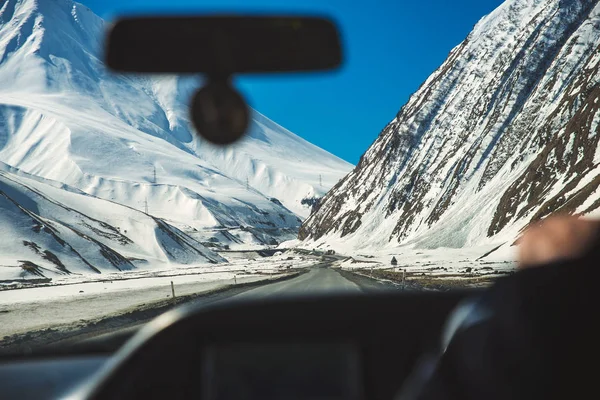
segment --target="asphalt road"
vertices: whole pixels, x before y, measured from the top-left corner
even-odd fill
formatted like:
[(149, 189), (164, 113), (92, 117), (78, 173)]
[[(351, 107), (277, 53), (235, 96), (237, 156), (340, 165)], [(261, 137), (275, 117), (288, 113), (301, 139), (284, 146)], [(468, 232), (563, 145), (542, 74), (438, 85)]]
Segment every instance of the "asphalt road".
[(324, 267), (318, 267), (312, 269), (308, 272), (292, 279), (275, 283), (264, 285), (247, 291), (234, 296), (234, 298), (259, 298), (294, 295), (310, 294), (337, 293), (341, 292), (348, 293), (356, 293), (361, 292), (360, 286), (356, 283), (342, 276), (337, 270)]

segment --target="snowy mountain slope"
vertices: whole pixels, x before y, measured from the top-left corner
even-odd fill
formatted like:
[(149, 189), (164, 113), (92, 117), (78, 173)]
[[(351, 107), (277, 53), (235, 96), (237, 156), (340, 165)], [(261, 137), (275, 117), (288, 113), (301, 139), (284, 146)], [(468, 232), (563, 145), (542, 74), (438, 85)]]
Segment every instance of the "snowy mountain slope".
[(30, 175), (0, 163), (0, 230), (3, 239), (0, 243), (0, 281), (37, 277), (51, 277), (73, 273), (86, 274), (129, 270), (143, 266), (158, 266), (168, 264), (197, 264), (221, 262), (225, 260), (190, 237), (161, 220), (133, 209), (85, 194), (63, 184)]
[(327, 194), (318, 211), (303, 224), (299, 237), (311, 245), (324, 243), (357, 247), (381, 248), (409, 244), (423, 248), (472, 246), (513, 241), (523, 227), (554, 212), (593, 214), (600, 204), (600, 173), (598, 149), (600, 114), (600, 6), (597, 0), (509, 0), (478, 23), (466, 40), (452, 50), (444, 64), (434, 72), (393, 119), (363, 156), (356, 168)]
[(66, 183), (87, 193), (141, 210), (147, 207), (150, 214), (164, 219), (191, 232), (207, 231), (198, 238), (222, 237), (222, 229), (246, 232), (232, 241), (269, 242), (295, 236), (302, 217), (308, 216), (310, 207), (300, 204), (303, 198), (321, 196), (351, 168), (349, 164), (299, 138), (256, 112), (250, 134), (243, 142), (231, 149), (214, 148), (194, 135), (187, 117), (187, 100), (199, 82), (196, 78), (115, 76), (105, 70), (101, 61), (101, 41), (107, 25), (83, 5), (67, 0), (7, 0), (0, 9), (0, 160), (34, 175)]
[(308, 203), (302, 204), (302, 200), (322, 197), (347, 173), (351, 170), (352, 166), (331, 155), (322, 149), (305, 141), (305, 140), (283, 128), (254, 110), (254, 123), (249, 133), (249, 138), (227, 149), (202, 154), (203, 157), (243, 182), (247, 177), (251, 187), (279, 200), (292, 211), (303, 217), (308, 217), (311, 207)]
[[(56, 96), (43, 94), (25, 98), (16, 96), (9, 101), (14, 105), (3, 113), (7, 121), (21, 121), (0, 153), (0, 157), (8, 164), (16, 166), (32, 174), (66, 182), (77, 187), (87, 193), (141, 210), (147, 207), (150, 214), (189, 226), (196, 229), (246, 225), (255, 228), (273, 228), (290, 229), (299, 225), (299, 219), (287, 209), (271, 201), (260, 193), (246, 188), (245, 184), (228, 177), (211, 165), (191, 154), (157, 142), (155, 138), (136, 130), (119, 120), (112, 118), (92, 103), (78, 97), (70, 98), (61, 94), (62, 104), (57, 104)], [(69, 101), (73, 107), (87, 108), (87, 114), (73, 114)], [(0, 95), (0, 99), (7, 99), (9, 95)]]

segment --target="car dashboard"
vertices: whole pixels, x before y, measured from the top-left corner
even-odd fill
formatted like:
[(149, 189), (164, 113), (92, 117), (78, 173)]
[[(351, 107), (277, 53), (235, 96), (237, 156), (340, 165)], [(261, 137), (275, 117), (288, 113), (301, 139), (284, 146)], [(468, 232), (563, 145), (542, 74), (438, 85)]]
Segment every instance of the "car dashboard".
[(334, 295), (311, 297), (290, 297), (277, 299), (231, 300), (207, 306), (185, 306), (169, 312), (148, 323), (114, 354), (15, 359), (0, 363), (0, 387), (7, 398), (138, 399), (162, 397), (173, 399), (186, 398), (219, 400), (238, 399), (375, 399), (392, 400), (422, 356), (428, 352), (437, 350), (445, 321), (457, 304), (474, 291), (440, 293), (402, 292), (356, 295)]

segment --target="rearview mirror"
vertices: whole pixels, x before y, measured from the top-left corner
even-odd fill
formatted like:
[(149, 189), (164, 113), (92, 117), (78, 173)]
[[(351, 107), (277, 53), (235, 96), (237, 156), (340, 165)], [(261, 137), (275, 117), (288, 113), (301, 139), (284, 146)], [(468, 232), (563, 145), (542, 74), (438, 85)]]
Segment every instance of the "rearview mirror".
[(240, 139), (247, 130), (250, 119), (248, 107), (244, 99), (231, 85), (231, 78), (234, 74), (247, 73), (267, 73), (330, 70), (340, 66), (342, 59), (341, 44), (337, 29), (333, 23), (326, 19), (313, 17), (259, 16), (246, 17), (236, 16), (215, 16), (211, 17), (158, 17), (130, 18), (119, 20), (109, 33), (106, 51), (106, 65), (117, 72), (148, 73), (197, 73), (206, 75), (206, 85), (195, 94), (190, 109), (191, 120), (202, 137), (214, 144), (223, 145), (232, 143)]
[(340, 40), (335, 25), (329, 20), (312, 17), (234, 17), (219, 16), (215, 17), (154, 17), (122, 19), (115, 24), (109, 35), (107, 51), (107, 65), (114, 70), (122, 72), (153, 73), (201, 73), (220, 76), (242, 73), (266, 73), (328, 70), (340, 66), (342, 58)]

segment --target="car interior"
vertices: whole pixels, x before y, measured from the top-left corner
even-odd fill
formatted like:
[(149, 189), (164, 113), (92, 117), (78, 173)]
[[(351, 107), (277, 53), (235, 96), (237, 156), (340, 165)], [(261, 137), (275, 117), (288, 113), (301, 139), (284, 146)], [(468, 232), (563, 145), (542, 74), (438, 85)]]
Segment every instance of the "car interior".
[[(225, 301), (213, 305), (183, 306), (162, 315), (138, 329), (39, 350), (24, 357), (5, 358), (0, 365), (0, 386), (6, 398), (37, 398), (42, 396), (91, 399), (197, 398), (220, 399), (392, 399), (423, 354), (436, 348), (447, 316), (470, 292), (433, 293), (386, 291), (379, 293), (355, 295), (284, 296), (278, 299)], [(231, 83), (235, 74), (327, 70), (341, 66), (343, 52), (335, 24), (326, 18), (286, 16), (201, 16), (181, 17), (126, 18), (118, 21), (108, 33), (105, 62), (114, 71), (122, 73), (194, 73), (203, 75), (205, 84), (194, 97), (189, 109), (195, 126), (208, 141), (225, 146), (238, 140), (247, 129), (247, 105)], [(187, 51), (193, 43), (197, 51)]]
[[(426, 355), (443, 350), (442, 338), (452, 311), (467, 300), (481, 294), (483, 289), (438, 292), (401, 290), (364, 293), (354, 295), (330, 293), (326, 294), (222, 301), (211, 304), (182, 305), (132, 329), (76, 342), (59, 343), (45, 349), (32, 349), (0, 360), (0, 397), (10, 399), (46, 398), (93, 399), (148, 399), (152, 398), (224, 400), (327, 399), (355, 399), (390, 400), (395, 398)], [(188, 73), (202, 75), (204, 84), (190, 103), (190, 115), (200, 135), (216, 145), (228, 146), (240, 139), (248, 127), (248, 105), (235, 88), (234, 79), (238, 74), (321, 71), (338, 68), (343, 62), (344, 54), (335, 23), (323, 17), (262, 15), (246, 16), (215, 16), (181, 17), (123, 18), (113, 25), (106, 42), (106, 64), (116, 73)]]

